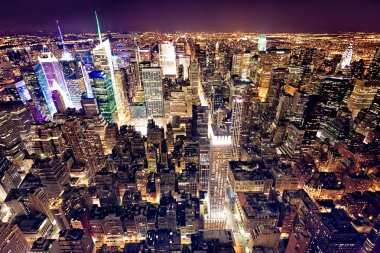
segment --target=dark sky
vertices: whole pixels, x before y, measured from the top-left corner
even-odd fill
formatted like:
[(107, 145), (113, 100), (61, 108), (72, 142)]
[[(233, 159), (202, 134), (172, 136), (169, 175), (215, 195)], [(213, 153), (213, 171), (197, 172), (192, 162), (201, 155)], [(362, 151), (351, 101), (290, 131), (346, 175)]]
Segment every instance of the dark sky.
[(229, 32), (234, 31), (257, 32), (311, 32), (315, 33), (349, 31), (380, 32), (380, 0), (242, 0), (0, 0), (0, 32), (12, 32), (17, 33), (42, 31), (47, 32), (56, 32), (55, 20), (59, 19), (63, 32), (96, 32), (94, 11), (97, 10), (103, 31), (111, 30), (116, 31), (124, 30), (135, 31), (214, 31)]

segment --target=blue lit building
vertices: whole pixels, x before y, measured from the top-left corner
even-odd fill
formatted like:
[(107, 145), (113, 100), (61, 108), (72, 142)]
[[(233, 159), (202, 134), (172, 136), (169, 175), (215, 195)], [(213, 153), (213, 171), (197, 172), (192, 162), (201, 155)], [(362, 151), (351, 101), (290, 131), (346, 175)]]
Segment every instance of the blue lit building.
[(54, 103), (52, 99), (52, 93), (45, 75), (41, 64), (36, 64), (38, 65), (33, 66), (33, 68), (36, 74), (37, 79), (44, 97), (50, 113), (52, 116), (56, 111), (56, 107), (55, 109)]

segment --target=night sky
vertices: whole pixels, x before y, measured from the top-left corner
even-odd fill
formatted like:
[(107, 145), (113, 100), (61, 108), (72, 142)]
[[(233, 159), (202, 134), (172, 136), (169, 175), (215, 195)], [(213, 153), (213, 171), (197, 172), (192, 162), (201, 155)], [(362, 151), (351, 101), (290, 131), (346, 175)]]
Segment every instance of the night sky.
[(166, 31), (171, 32), (178, 31), (183, 32), (187, 31), (224, 32), (238, 31), (271, 33), (276, 32), (309, 32), (313, 33), (362, 31), (367, 32), (380, 32), (380, 0), (240, 0), (118, 0), (0, 0), (0, 33), (56, 32), (55, 20), (59, 19), (63, 32), (96, 32), (94, 11), (97, 10), (103, 31)]

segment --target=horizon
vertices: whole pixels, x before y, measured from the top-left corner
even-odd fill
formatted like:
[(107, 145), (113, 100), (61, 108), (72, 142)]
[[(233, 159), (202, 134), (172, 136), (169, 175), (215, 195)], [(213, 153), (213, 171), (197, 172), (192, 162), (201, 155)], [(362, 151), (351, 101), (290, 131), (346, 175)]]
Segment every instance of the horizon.
[[(2, 4), (5, 11), (0, 17), (0, 34), (25, 34), (38, 32), (49, 33), (54, 33), (56, 29), (54, 22), (58, 19), (62, 25), (63, 33), (88, 33), (96, 31), (94, 11), (98, 11), (99, 20), (104, 31), (150, 31), (173, 32), (177, 31), (196, 32), (224, 32), (231, 33), (239, 31), (246, 32), (269, 33), (303, 33), (326, 34), (364, 32), (369, 33), (379, 33), (380, 18), (378, 14), (380, 7), (380, 2), (375, 0), (364, 0), (359, 3), (354, 0), (338, 0), (334, 1), (322, 0), (317, 2), (313, 1), (290, 0), (250, 1), (241, 0), (220, 2), (215, 0), (205, 1), (185, 1), (163, 0), (154, 5), (149, 0), (143, 0), (139, 2), (116, 0), (111, 3), (101, 0), (83, 0), (79, 2), (72, 0), (52, 3), (48, 0), (39, 0), (37, 4), (26, 0), (8, 1)], [(13, 9), (17, 9), (17, 19), (14, 15)]]

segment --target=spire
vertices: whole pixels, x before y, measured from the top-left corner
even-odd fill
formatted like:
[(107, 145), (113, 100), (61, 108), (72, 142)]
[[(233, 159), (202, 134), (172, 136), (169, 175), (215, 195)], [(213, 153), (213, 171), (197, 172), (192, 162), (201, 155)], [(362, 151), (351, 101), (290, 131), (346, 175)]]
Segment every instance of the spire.
[(97, 14), (96, 10), (95, 12), (95, 16), (97, 24), (98, 35), (99, 39), (99, 43), (102, 43), (102, 38), (101, 33), (100, 26)]
[(61, 41), (63, 48), (63, 53), (62, 58), (71, 58), (71, 56), (68, 50), (67, 49), (66, 44), (65, 46), (64, 38), (61, 31), (59, 24), (59, 22), (60, 21), (56, 20), (57, 25)]

